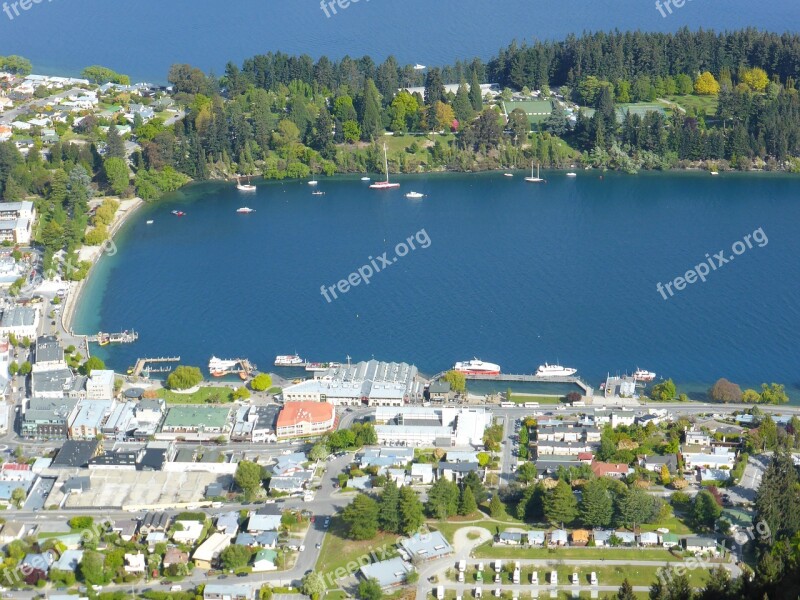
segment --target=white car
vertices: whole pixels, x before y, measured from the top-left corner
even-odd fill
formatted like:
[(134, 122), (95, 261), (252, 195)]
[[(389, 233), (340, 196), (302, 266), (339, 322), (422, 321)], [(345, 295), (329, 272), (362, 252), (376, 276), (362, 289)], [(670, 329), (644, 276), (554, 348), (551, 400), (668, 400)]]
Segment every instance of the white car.
[(594, 586), (598, 585), (598, 579), (596, 575), (596, 572), (591, 572), (590, 577), (590, 585)]
[(579, 583), (579, 577), (577, 573), (575, 572), (574, 572), (571, 577), (572, 585), (578, 585)]

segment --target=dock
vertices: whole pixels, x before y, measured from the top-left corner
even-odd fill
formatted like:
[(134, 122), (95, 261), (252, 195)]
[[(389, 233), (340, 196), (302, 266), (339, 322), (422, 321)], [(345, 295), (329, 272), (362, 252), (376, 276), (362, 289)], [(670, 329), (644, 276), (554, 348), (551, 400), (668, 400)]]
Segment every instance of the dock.
[(85, 336), (88, 343), (97, 343), (101, 345), (107, 345), (111, 343), (132, 343), (138, 340), (139, 334), (133, 330), (128, 330), (118, 333), (113, 333), (99, 332), (95, 335)]
[(236, 359), (236, 366), (221, 372), (217, 375), (212, 374), (212, 376), (238, 375), (243, 381), (250, 377), (257, 369), (256, 365), (252, 363), (247, 359)]
[(147, 366), (162, 363), (174, 363), (180, 361), (180, 356), (175, 357), (142, 358), (138, 358), (134, 367), (127, 373), (135, 378), (141, 375), (143, 371), (147, 371), (149, 373), (162, 373), (171, 371), (172, 367), (167, 365), (159, 366), (161, 367)]
[[(584, 396), (593, 396), (594, 390), (590, 385), (577, 376), (559, 377), (543, 377), (531, 374), (511, 374), (489, 375), (463, 374), (467, 380), (507, 382), (546, 383), (574, 384), (581, 388)], [(431, 381), (436, 381), (445, 375), (449, 371), (444, 371), (432, 377)]]

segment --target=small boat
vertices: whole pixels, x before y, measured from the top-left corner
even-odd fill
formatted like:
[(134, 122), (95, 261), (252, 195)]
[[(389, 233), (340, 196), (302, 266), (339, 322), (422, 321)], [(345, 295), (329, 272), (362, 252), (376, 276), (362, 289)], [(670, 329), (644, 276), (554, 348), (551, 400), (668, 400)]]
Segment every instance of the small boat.
[(477, 358), (471, 359), (473, 360), (456, 362), (453, 367), (453, 370), (466, 374), (477, 375), (500, 375), (501, 369), (499, 365), (492, 363), (485, 362)]
[(146, 223), (148, 225), (152, 225), (154, 222), (154, 220), (147, 220)]
[(642, 369), (638, 369), (634, 372), (633, 376), (636, 381), (647, 382), (653, 381), (656, 377), (656, 373), (652, 372)]
[(515, 176), (511, 173), (504, 173), (503, 175), (506, 177), (512, 177)]
[(577, 369), (565, 367), (558, 365), (550, 365), (547, 363), (538, 367), (536, 374), (539, 377), (568, 377), (574, 375), (577, 371)]
[(238, 365), (240, 361), (237, 359), (220, 359), (214, 356), (212, 356), (209, 362), (208, 368), (212, 377), (222, 377), (233, 371)]
[(427, 68), (426, 66), (418, 63), (413, 66), (414, 70), (423, 70)]
[(237, 190), (244, 192), (252, 192), (256, 191), (257, 187), (249, 183), (249, 177), (248, 179), (248, 183), (244, 184), (241, 182), (241, 178), (237, 178), (237, 187), (236, 185)]
[(379, 189), (379, 190), (400, 188), (400, 183), (393, 183), (389, 181), (388, 158), (388, 152), (386, 144), (384, 144), (385, 166), (386, 180), (381, 182), (376, 182), (368, 186), (372, 189)]
[(318, 196), (325, 195), (325, 193), (324, 191), (316, 190), (312, 192), (312, 195)]
[(540, 174), (539, 165), (537, 162), (537, 174), (535, 178), (533, 175), (533, 162), (532, 164), (531, 173), (531, 177), (525, 177), (525, 181), (527, 182), (534, 183), (542, 183), (546, 180), (540, 178)]
[(426, 195), (413, 191), (411, 191), (405, 195), (406, 198), (415, 199), (419, 199), (424, 197)]
[(182, 217), (186, 215), (186, 213), (182, 211), (178, 210), (175, 210), (171, 211), (171, 215), (172, 214), (179, 217)]
[(709, 173), (713, 176), (715, 176), (719, 175), (719, 172), (717, 171), (712, 171)]
[(311, 180), (306, 183), (311, 186), (315, 186), (318, 185), (318, 181), (315, 180)]
[(365, 177), (361, 177), (361, 181), (369, 181), (372, 179), (368, 176), (363, 176)]
[(568, 177), (577, 177), (577, 174), (574, 172), (569, 172), (565, 175)]
[(248, 214), (256, 211), (255, 210), (248, 207), (241, 207), (236, 210), (237, 213), (242, 214)]

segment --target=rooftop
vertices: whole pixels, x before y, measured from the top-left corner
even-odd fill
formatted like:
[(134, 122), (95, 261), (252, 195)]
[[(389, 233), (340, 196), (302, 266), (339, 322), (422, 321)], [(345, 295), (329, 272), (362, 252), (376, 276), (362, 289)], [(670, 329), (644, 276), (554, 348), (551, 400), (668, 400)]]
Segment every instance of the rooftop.
[(52, 464), (52, 468), (82, 467), (86, 466), (88, 462), (97, 452), (99, 446), (99, 442), (95, 440), (83, 441), (69, 440), (64, 442)]
[(200, 428), (205, 427), (217, 429), (221, 429), (225, 427), (230, 413), (230, 408), (223, 407), (203, 406), (172, 406), (169, 409), (163, 425), (164, 429), (171, 428), (181, 429), (186, 428)]
[(286, 402), (278, 417), (277, 424), (277, 428), (292, 426), (302, 422), (315, 423), (323, 423), (332, 419), (335, 412), (334, 406), (326, 402)]

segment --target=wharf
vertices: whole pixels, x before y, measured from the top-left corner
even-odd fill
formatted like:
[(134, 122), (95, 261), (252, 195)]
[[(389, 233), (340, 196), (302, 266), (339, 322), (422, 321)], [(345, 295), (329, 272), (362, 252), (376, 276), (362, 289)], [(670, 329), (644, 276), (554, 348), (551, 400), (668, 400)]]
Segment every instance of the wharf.
[(127, 331), (116, 333), (99, 332), (95, 335), (86, 336), (87, 342), (93, 343), (97, 343), (101, 345), (107, 345), (111, 343), (132, 343), (138, 340), (139, 334), (133, 330)]
[(143, 371), (147, 371), (148, 373), (169, 372), (172, 368), (168, 366), (154, 367), (148, 367), (149, 364), (164, 363), (172, 363), (180, 361), (180, 356), (175, 357), (142, 358), (139, 358), (133, 368), (129, 369), (128, 374), (134, 377), (139, 377)]
[[(465, 374), (465, 379), (470, 380), (508, 382), (548, 383), (574, 384), (581, 388), (585, 396), (593, 396), (594, 391), (592, 387), (580, 378), (575, 376), (561, 377), (543, 377), (531, 374), (511, 374), (487, 375)], [(447, 370), (434, 376), (430, 381), (435, 381), (444, 376)]]

